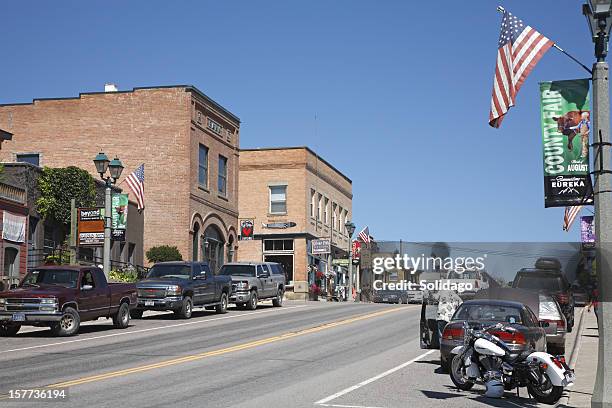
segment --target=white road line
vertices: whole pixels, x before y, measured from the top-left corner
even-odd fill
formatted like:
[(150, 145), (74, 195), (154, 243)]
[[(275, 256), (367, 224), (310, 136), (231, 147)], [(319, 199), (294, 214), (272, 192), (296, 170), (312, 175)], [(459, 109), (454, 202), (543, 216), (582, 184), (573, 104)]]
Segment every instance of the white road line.
[(331, 404), (318, 404), (321, 406), (328, 407), (347, 408), (383, 408), (381, 407), (367, 406), (355, 405), (351, 405)]
[(314, 403), (317, 405), (324, 405), (327, 403), (344, 395), (354, 391), (362, 387), (378, 380), (398, 371), (432, 353), (437, 350), (430, 350), (415, 358), (402, 364), (377, 375), (345, 389), (327, 397)]
[(106, 338), (147, 332), (196, 324), (204, 323), (212, 321), (222, 320), (272, 312), (278, 312), (284, 310), (307, 307), (309, 305), (299, 305), (295, 306), (284, 307), (281, 309), (274, 309), (264, 310), (240, 314), (194, 321), (169, 325), (131, 331), (115, 333), (80, 339), (51, 343), (9, 350), (1, 350), (0, 354), (35, 349), (73, 343), (89, 341)]

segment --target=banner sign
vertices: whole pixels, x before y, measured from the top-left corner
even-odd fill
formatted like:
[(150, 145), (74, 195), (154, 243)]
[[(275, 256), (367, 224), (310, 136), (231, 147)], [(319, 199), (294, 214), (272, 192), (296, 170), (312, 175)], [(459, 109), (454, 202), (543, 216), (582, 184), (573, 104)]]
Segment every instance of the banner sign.
[(541, 116), (545, 193), (545, 207), (561, 207), (593, 204), (591, 179), (589, 173), (589, 135), (591, 127), (589, 105), (589, 79), (540, 82)]
[(320, 239), (312, 240), (312, 246), (311, 253), (314, 254), (327, 254), (331, 252), (331, 243), (330, 239), (325, 238), (327, 239)]
[(594, 216), (583, 216), (580, 218), (581, 234), (581, 240), (582, 244), (595, 244), (595, 233)]
[(240, 221), (240, 240), (251, 240), (253, 239), (254, 231), (254, 220), (252, 219), (245, 219)]
[(357, 240), (353, 240), (352, 243), (352, 254), (353, 260), (359, 260), (361, 257), (361, 242)]
[(113, 194), (111, 204), (112, 202), (112, 213), (111, 217), (112, 223), (112, 229), (117, 230), (125, 230), (127, 226), (128, 204), (128, 194)]
[(90, 245), (99, 246), (104, 244), (104, 221), (103, 217), (104, 211), (100, 208), (78, 208), (78, 245)]
[(18, 215), (3, 211), (2, 232), (2, 239), (14, 242), (25, 242), (26, 232), (26, 223), (27, 217)]

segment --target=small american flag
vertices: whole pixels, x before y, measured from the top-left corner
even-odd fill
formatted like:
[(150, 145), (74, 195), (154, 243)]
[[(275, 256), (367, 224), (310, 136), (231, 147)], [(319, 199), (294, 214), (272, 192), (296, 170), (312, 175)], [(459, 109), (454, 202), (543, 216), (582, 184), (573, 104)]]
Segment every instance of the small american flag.
[(583, 206), (571, 206), (569, 207), (565, 207), (564, 219), (563, 226), (563, 230), (568, 232), (570, 228), (576, 218), (580, 212)]
[(366, 226), (358, 235), (364, 243), (368, 244), (371, 242), (371, 238), (369, 234), (369, 228)]
[(125, 180), (130, 188), (134, 194), (136, 198), (138, 210), (144, 209), (144, 163), (128, 176)]
[(525, 26), (522, 21), (507, 11), (504, 11), (498, 45), (497, 58), (489, 119), (489, 123), (492, 127), (499, 128), (504, 117), (511, 107), (515, 105), (515, 97), (528, 75), (540, 59), (554, 44), (553, 42), (529, 26)]

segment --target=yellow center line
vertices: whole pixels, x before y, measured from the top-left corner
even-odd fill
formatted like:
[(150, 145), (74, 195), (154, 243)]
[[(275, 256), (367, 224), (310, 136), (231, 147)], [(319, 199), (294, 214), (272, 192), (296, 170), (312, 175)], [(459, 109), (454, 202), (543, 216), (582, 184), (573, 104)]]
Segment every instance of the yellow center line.
[[(119, 377), (185, 363), (244, 350), (317, 332), (367, 319), (378, 317), (386, 314), (404, 310), (403, 308), (393, 308), (372, 313), (361, 315), (351, 318), (328, 323), (314, 327), (297, 331), (284, 333), (280, 335), (220, 349), (182, 357), (163, 361), (156, 363), (90, 376), (68, 381), (52, 384), (41, 388), (51, 389), (64, 388)], [(6, 399), (9, 395), (0, 395), (0, 399)]]

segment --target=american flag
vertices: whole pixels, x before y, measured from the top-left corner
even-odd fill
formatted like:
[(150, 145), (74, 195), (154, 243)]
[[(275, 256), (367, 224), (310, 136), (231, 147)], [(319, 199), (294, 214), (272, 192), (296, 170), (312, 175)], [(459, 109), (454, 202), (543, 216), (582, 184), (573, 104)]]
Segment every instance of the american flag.
[(369, 234), (369, 228), (366, 226), (358, 235), (364, 243), (368, 244), (371, 242), (371, 238)]
[(569, 207), (565, 207), (564, 219), (563, 226), (563, 230), (568, 232), (570, 228), (576, 218), (580, 212), (583, 206), (571, 206)]
[(128, 176), (125, 180), (132, 191), (136, 197), (137, 205), (139, 210), (144, 209), (144, 163)]
[(526, 78), (540, 59), (554, 44), (553, 42), (529, 26), (525, 26), (522, 21), (507, 11), (504, 11), (499, 40), (489, 122), (492, 127), (499, 128), (504, 117), (511, 107), (515, 105), (515, 97)]

